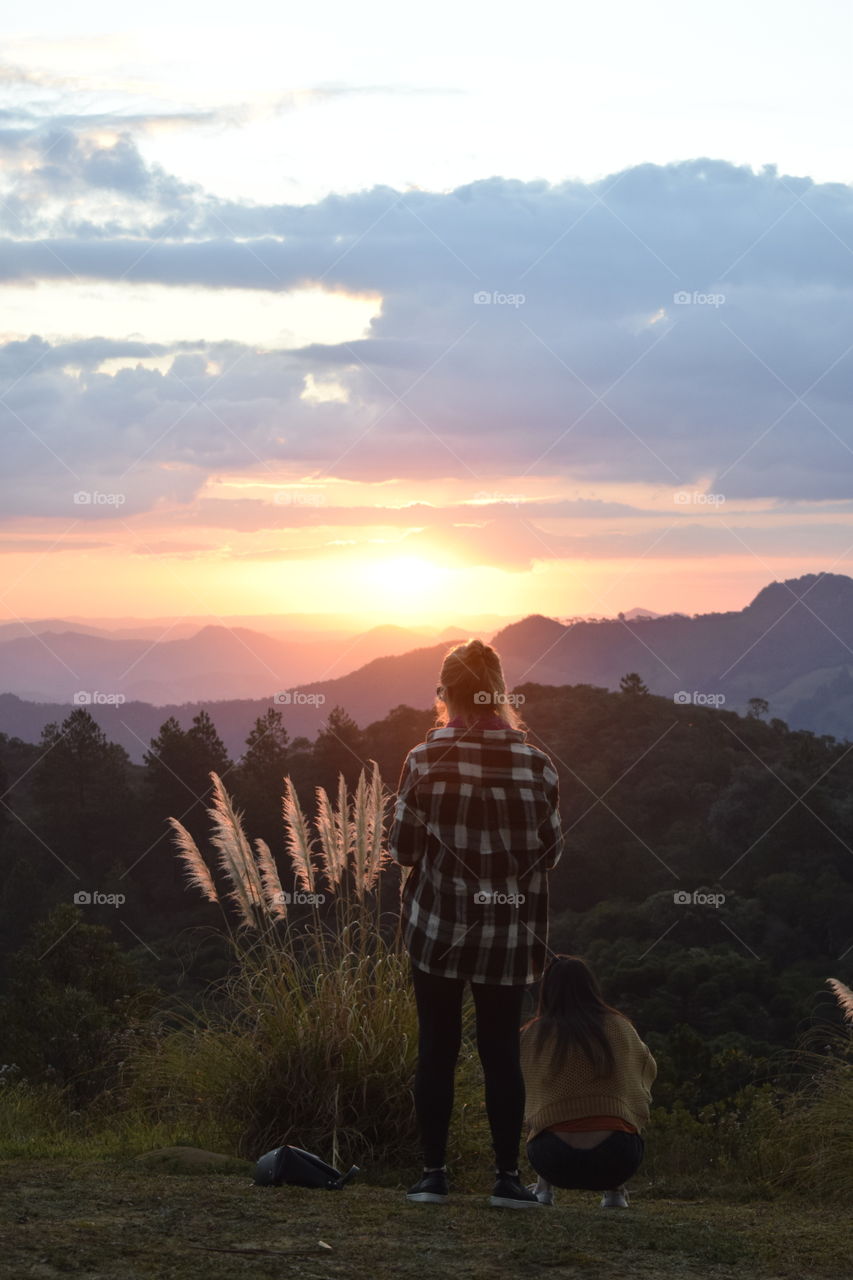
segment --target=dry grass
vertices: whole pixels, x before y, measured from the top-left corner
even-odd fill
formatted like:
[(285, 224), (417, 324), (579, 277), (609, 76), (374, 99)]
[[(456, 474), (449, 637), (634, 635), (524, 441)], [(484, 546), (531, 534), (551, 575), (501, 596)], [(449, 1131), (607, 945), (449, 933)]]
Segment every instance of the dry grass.
[(491, 1209), (485, 1201), (490, 1188), (482, 1179), (455, 1190), (448, 1206), (410, 1206), (402, 1194), (405, 1184), (380, 1188), (357, 1181), (338, 1194), (292, 1188), (256, 1188), (244, 1175), (170, 1175), (132, 1163), (19, 1162), (0, 1164), (0, 1236), (4, 1249), (2, 1275), (50, 1279), (71, 1273), (98, 1280), (195, 1280), (201, 1270), (208, 1280), (272, 1275), (322, 1280), (420, 1280), (426, 1274), (463, 1280), (516, 1280), (519, 1275), (623, 1280), (626, 1275), (646, 1280), (833, 1280), (849, 1274), (853, 1229), (847, 1215), (787, 1198), (747, 1206), (697, 1199), (687, 1202), (648, 1198), (636, 1191), (628, 1213), (599, 1211), (596, 1196), (564, 1193), (555, 1208), (520, 1212)]
[(363, 770), (351, 800), (341, 775), (336, 803), (319, 787), (313, 828), (287, 778), (283, 802), (286, 844), (299, 891), (313, 896), (308, 907), (290, 907), (269, 849), (261, 840), (251, 846), (239, 815), (215, 773), (210, 814), (219, 875), (229, 890), (221, 893), (199, 847), (174, 819), (177, 852), (188, 868), (190, 885), (221, 903), (235, 961), (231, 976), (204, 1004), (154, 1031), (142, 1045), (135, 1046), (125, 1067), (122, 1100), (126, 1109), (144, 1112), (172, 1127), (182, 1122), (192, 1131), (213, 1115), (228, 1148), (251, 1157), (286, 1140), (329, 1153), (336, 1163), (413, 1154), (416, 1135), (411, 1086), (416, 1057), (417, 1021), (406, 957), (400, 946), (395, 919), (390, 930), (381, 928), (378, 891), (381, 872), (388, 859), (383, 842), (387, 796), (375, 763), (369, 779)]
[(209, 1116), (216, 1117), (221, 1139), (229, 1148), (253, 1158), (266, 1149), (286, 1141), (336, 1154), (343, 1161), (359, 1162), (366, 1150), (374, 1159), (389, 1159), (395, 1146), (406, 1150), (414, 1141), (414, 1119), (410, 1087), (416, 1054), (417, 1022), (407, 969), (397, 952), (378, 943), (369, 955), (345, 949), (345, 935), (334, 966), (310, 957), (299, 959), (286, 946), (272, 955), (263, 947), (244, 953), (239, 971), (229, 982), (224, 1003), (187, 1016), (179, 1028), (156, 1035), (134, 1058), (125, 1091), (126, 1104), (172, 1124), (182, 1122), (192, 1130)]
[(772, 1181), (774, 1186), (793, 1190), (829, 1202), (848, 1203), (853, 1189), (853, 1025), (853, 992), (842, 982), (831, 978), (826, 981), (835, 996), (842, 1018), (842, 1026), (817, 1024), (807, 1035), (792, 1056), (801, 1083), (786, 1100), (783, 1117), (777, 1138)]

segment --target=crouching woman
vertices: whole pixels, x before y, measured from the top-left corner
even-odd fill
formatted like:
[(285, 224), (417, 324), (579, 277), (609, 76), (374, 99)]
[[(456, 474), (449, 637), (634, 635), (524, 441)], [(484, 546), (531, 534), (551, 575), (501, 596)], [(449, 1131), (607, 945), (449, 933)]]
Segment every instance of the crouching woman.
[(628, 1208), (626, 1184), (641, 1164), (645, 1144), (640, 1132), (648, 1122), (651, 1085), (657, 1073), (656, 1061), (627, 1016), (605, 1003), (595, 977), (581, 957), (556, 956), (541, 978), (537, 1015), (521, 1029), (521, 1061), (526, 1093), (527, 1157), (539, 1177), (532, 1189), (542, 1203), (553, 1204), (553, 1187), (602, 1191), (603, 1208)]

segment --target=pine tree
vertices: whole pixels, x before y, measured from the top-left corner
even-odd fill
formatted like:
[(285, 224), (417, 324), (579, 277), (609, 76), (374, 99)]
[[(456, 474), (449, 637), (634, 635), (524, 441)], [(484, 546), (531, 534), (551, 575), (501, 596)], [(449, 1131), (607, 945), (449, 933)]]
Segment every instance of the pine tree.
[(245, 826), (253, 838), (262, 837), (276, 854), (283, 853), (283, 827), (281, 808), (284, 775), (288, 772), (289, 756), (289, 736), (282, 720), (282, 714), (277, 708), (269, 708), (263, 716), (257, 718), (246, 740), (246, 749), (236, 772), (235, 791), (239, 804), (245, 811)]
[(632, 672), (623, 676), (620, 680), (620, 691), (625, 694), (633, 696), (644, 696), (649, 694), (649, 690), (646, 684), (642, 680), (638, 673)]
[[(35, 834), (59, 862), (84, 881), (101, 879), (125, 869), (133, 828), (134, 801), (129, 783), (130, 760), (122, 745), (111, 743), (87, 709), (77, 707), (61, 725), (50, 723), (42, 731), (40, 746), (42, 751), (34, 776), (33, 793), (38, 813)], [(105, 884), (96, 883), (90, 887), (106, 890)]]
[(405, 757), (411, 748), (423, 741), (427, 730), (435, 724), (435, 711), (423, 711), (401, 704), (390, 711), (385, 719), (369, 724), (363, 734), (363, 749), (366, 758), (376, 760), (382, 777), (394, 786), (399, 778)]
[(349, 788), (354, 787), (361, 769), (367, 767), (364, 746), (364, 736), (356, 723), (343, 707), (338, 705), (332, 709), (315, 741), (313, 754), (317, 784), (332, 792), (337, 791), (338, 777), (342, 772)]
[(179, 818), (199, 844), (205, 845), (209, 838), (210, 822), (206, 811), (212, 801), (211, 772), (215, 772), (226, 781), (234, 766), (208, 712), (202, 710), (193, 718), (190, 729), (184, 731), (174, 716), (165, 721), (145, 756), (146, 836), (144, 855), (133, 869), (133, 880), (146, 895), (153, 909), (160, 912), (168, 902), (180, 909), (187, 906), (178, 867), (171, 848), (171, 830), (167, 822), (169, 816)]
[(175, 717), (170, 717), (161, 727), (159, 735), (152, 740), (150, 749), (144, 756), (149, 802), (159, 826), (167, 816), (176, 816), (194, 833), (203, 836), (207, 826), (205, 811), (211, 799), (210, 771), (225, 777), (234, 766), (208, 712), (202, 710), (193, 719), (189, 730), (183, 731)]

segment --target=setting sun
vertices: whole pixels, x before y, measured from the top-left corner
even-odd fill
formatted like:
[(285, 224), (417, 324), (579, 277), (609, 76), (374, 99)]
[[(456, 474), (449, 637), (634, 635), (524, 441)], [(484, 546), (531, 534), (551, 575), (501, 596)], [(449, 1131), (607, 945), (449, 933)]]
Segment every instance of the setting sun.
[(364, 566), (360, 573), (372, 598), (379, 597), (377, 604), (381, 603), (398, 612), (423, 612), (425, 604), (431, 595), (448, 583), (450, 571), (421, 556), (404, 555), (387, 558)]

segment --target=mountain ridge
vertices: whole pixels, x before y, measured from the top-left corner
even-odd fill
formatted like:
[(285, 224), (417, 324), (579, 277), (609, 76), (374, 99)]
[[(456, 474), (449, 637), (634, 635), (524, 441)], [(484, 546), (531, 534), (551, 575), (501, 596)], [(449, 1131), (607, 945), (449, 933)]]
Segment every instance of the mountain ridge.
[[(694, 699), (714, 694), (727, 709), (744, 711), (754, 696), (769, 702), (769, 715), (785, 719), (792, 726), (845, 739), (853, 736), (853, 579), (839, 574), (812, 574), (766, 584), (742, 610), (719, 613), (574, 621), (567, 624), (537, 613), (506, 625), (490, 638), (501, 654), (509, 688), (525, 682), (547, 685), (588, 684), (617, 689), (623, 675), (635, 670), (653, 694)], [(290, 735), (314, 736), (333, 705), (342, 705), (360, 726), (382, 718), (398, 704), (429, 709), (441, 662), (451, 642), (470, 638), (462, 633), (393, 654), (360, 652), (357, 644), (338, 651), (325, 677), (301, 682), (287, 665), (257, 674), (263, 692), (221, 698), (192, 696), (190, 682), (180, 684), (180, 695), (155, 705), (131, 698), (119, 709), (94, 705), (89, 710), (113, 732), (130, 716), (146, 726), (178, 710), (188, 723), (194, 708), (220, 709), (234, 724), (229, 749), (239, 748), (254, 719), (276, 701), (276, 694), (296, 691), (313, 699), (281, 706)], [(18, 694), (14, 704), (0, 697), (0, 730), (36, 741), (45, 722), (68, 715), (70, 700), (26, 701)], [(238, 661), (244, 661), (246, 636), (265, 653), (282, 656), (283, 650), (276, 642), (251, 632), (236, 636), (225, 628)], [(379, 644), (394, 636), (403, 644), (408, 643), (407, 631), (379, 629)], [(121, 739), (135, 758), (139, 758), (138, 743)], [(354, 664), (340, 676), (330, 673), (344, 661)], [(146, 676), (144, 669), (135, 673), (140, 688)], [(206, 638), (221, 639), (214, 627)], [(0, 657), (11, 642), (0, 643)]]

